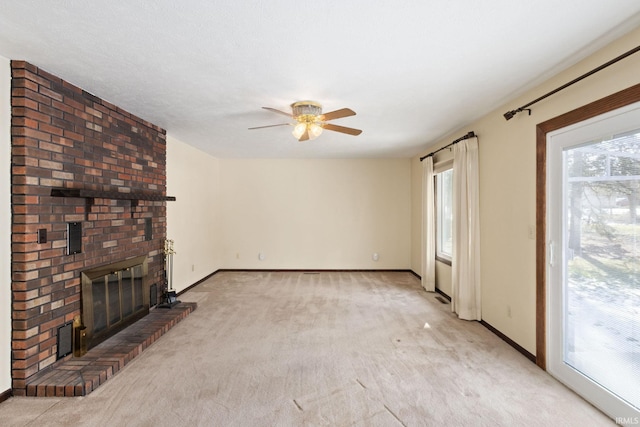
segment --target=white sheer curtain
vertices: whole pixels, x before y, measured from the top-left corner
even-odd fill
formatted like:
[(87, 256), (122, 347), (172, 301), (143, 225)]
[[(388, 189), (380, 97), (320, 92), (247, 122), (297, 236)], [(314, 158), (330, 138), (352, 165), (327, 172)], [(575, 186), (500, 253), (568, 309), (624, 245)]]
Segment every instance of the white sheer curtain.
[(458, 314), (459, 318), (467, 320), (481, 320), (480, 253), (479, 214), (479, 199), (478, 142), (476, 137), (461, 141), (453, 146), (454, 157), (453, 168), (453, 209), (454, 213), (453, 236), (454, 240), (452, 258), (452, 311)]
[(435, 211), (434, 188), (434, 178), (433, 157), (429, 156), (423, 160), (423, 170), (422, 191), (423, 195), (422, 199), (423, 203), (422, 208), (422, 246), (424, 250), (423, 254), (421, 278), (423, 288), (428, 291), (435, 292)]

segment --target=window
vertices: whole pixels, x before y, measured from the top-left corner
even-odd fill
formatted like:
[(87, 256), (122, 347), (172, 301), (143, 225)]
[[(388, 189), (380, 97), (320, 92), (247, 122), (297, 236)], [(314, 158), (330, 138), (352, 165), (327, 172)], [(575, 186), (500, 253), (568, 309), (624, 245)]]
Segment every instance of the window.
[(452, 259), (453, 239), (453, 170), (448, 169), (436, 174), (435, 178), (436, 194), (436, 259), (450, 264)]

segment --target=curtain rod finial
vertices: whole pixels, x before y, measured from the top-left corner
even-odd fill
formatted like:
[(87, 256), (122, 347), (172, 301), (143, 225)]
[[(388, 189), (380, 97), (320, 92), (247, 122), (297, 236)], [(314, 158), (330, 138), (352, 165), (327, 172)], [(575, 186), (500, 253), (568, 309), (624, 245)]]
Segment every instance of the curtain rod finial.
[(504, 116), (507, 121), (514, 117), (517, 112), (516, 110), (512, 110), (505, 113), (504, 112)]
[(515, 110), (512, 110), (505, 113), (504, 116), (507, 121), (514, 117), (517, 114), (523, 111), (527, 111), (529, 116), (531, 116), (531, 114), (532, 110), (529, 108), (522, 108), (522, 107)]

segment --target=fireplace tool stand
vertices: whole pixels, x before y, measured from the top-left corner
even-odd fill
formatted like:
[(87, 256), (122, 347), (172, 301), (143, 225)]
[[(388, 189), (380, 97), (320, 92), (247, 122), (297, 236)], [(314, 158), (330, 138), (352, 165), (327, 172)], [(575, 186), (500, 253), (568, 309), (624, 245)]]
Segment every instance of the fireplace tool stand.
[(173, 287), (173, 256), (175, 253), (173, 246), (174, 242), (173, 240), (165, 239), (164, 251), (165, 261), (165, 279), (167, 282), (167, 288), (163, 297), (163, 303), (157, 306), (160, 308), (171, 308), (182, 301), (177, 300), (177, 294)]

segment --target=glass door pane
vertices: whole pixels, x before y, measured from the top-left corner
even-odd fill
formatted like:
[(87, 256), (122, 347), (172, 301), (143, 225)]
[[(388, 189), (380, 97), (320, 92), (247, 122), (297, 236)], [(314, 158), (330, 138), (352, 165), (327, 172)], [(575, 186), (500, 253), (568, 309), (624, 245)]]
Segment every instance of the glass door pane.
[(134, 311), (138, 311), (144, 309), (143, 290), (144, 289), (143, 282), (143, 269), (141, 265), (133, 267), (134, 274), (133, 281), (134, 305)]
[(108, 289), (109, 325), (110, 327), (121, 320), (120, 303), (120, 286), (119, 273), (108, 274), (107, 279)]
[(133, 285), (132, 268), (128, 268), (121, 272), (122, 286), (122, 299), (121, 301), (123, 318), (127, 318), (129, 316), (133, 314), (133, 304), (134, 298), (133, 291), (134, 293)]
[(106, 288), (106, 279), (104, 275), (92, 281), (91, 289), (93, 300), (93, 327), (94, 333), (106, 329), (107, 325), (107, 311)]
[(640, 409), (640, 227), (638, 205), (640, 198), (640, 130), (625, 135), (566, 149), (564, 153), (564, 171), (566, 182), (563, 193), (565, 212), (563, 216), (565, 241), (564, 254), (564, 362), (590, 379), (634, 406)]

